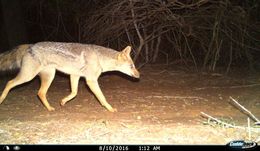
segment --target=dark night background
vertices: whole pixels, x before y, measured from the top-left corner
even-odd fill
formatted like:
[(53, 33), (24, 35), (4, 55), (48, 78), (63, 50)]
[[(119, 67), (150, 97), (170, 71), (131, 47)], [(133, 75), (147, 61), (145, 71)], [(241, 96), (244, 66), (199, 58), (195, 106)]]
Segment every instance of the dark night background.
[(3, 52), (12, 48), (20, 44), (29, 43), (35, 43), (41, 41), (57, 41), (72, 42), (91, 43), (113, 48), (113, 49), (120, 50), (127, 45), (132, 45), (134, 49), (133, 55), (138, 65), (143, 65), (151, 63), (164, 63), (170, 65), (180, 65), (188, 68), (193, 67), (198, 70), (202, 69), (211, 71), (215, 71), (217, 67), (222, 67), (224, 72), (229, 72), (232, 67), (245, 67), (253, 71), (260, 68), (259, 61), (260, 35), (260, 21), (259, 0), (184, 0), (180, 1), (172, 0), (155, 0), (151, 1), (147, 0), (76, 0), (1, 0), (0, 7), (0, 51)]

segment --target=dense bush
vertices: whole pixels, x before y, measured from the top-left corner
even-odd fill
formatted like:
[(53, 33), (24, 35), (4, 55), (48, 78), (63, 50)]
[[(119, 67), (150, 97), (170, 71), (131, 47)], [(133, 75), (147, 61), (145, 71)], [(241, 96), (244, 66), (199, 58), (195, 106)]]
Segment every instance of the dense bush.
[(32, 23), (39, 23), (40, 29), (44, 32), (45, 39), (49, 39), (89, 43), (93, 43), (111, 47), (119, 50), (127, 45), (132, 45), (134, 49), (134, 59), (140, 63), (150, 63), (159, 61), (163, 61), (168, 64), (181, 63), (188, 66), (192, 65), (196, 67), (214, 71), (217, 66), (225, 67), (227, 72), (234, 65), (253, 66), (257, 61), (260, 45), (259, 34), (260, 30), (259, 26), (259, 5), (257, 0), (244, 1), (222, 0), (124, 0), (92, 1), (70, 0), (60, 1), (39, 1), (42, 3), (30, 3), (31, 7), (27, 7), (28, 14), (32, 14), (32, 7), (39, 7), (33, 15), (28, 15), (27, 19)]

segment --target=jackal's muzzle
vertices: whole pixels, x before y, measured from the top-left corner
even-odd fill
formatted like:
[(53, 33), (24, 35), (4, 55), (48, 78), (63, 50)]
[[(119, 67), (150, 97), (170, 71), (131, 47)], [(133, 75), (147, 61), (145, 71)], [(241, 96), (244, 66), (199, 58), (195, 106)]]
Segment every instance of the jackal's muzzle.
[(138, 70), (136, 69), (134, 69), (131, 75), (133, 76), (131, 77), (140, 78), (140, 74)]

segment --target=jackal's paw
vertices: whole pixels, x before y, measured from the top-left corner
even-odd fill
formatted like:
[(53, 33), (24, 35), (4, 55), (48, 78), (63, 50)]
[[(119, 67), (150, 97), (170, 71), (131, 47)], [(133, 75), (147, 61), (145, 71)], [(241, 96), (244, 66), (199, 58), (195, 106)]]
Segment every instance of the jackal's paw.
[(60, 103), (61, 106), (63, 106), (68, 102), (63, 100), (62, 100)]
[(47, 108), (49, 112), (50, 111), (55, 111), (55, 108), (54, 108), (50, 106), (50, 107)]
[(111, 112), (117, 112), (117, 109), (115, 108), (114, 108), (107, 109)]

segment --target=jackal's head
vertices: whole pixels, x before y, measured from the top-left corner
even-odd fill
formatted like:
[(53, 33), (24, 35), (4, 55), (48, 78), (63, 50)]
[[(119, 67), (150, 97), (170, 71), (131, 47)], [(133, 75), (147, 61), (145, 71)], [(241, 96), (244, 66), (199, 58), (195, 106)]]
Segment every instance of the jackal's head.
[(131, 51), (131, 47), (129, 46), (128, 46), (120, 52), (118, 53), (117, 58), (117, 66), (119, 71), (124, 73), (128, 75), (133, 77), (138, 78), (140, 77), (140, 73), (139, 72), (135, 67), (134, 63), (130, 55)]

